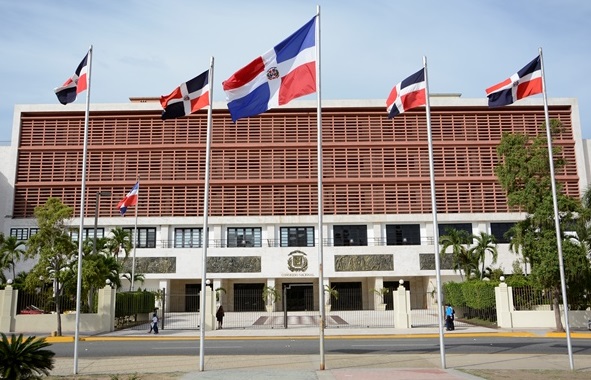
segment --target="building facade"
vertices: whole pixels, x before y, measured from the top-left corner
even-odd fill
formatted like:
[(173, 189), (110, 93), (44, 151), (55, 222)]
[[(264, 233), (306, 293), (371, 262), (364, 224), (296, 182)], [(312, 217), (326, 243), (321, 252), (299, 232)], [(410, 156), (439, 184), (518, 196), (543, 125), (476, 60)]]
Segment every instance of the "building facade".
[[(245, 310), (262, 307), (260, 297), (240, 298), (242, 291), (262, 292), (264, 285), (289, 289), (289, 310), (318, 310), (319, 286), (331, 285), (344, 295), (336, 306), (345, 309), (373, 309), (378, 301), (372, 289), (396, 289), (401, 279), (411, 291), (411, 307), (422, 308), (433, 301), (435, 278), (434, 236), (426, 116), (422, 107), (388, 120), (383, 101), (359, 100), (323, 101), (322, 120), (322, 242), (319, 238), (316, 102), (300, 101), (233, 124), (225, 104), (215, 104), (213, 110), (208, 231), (203, 230), (207, 110), (179, 119), (162, 121), (160, 104), (152, 99), (134, 99), (128, 104), (91, 104), (88, 137), (84, 237), (96, 236), (101, 237), (117, 226), (134, 231), (137, 211), (136, 272), (146, 274), (145, 288), (167, 288), (169, 293), (194, 294), (200, 290), (204, 239), (208, 240), (207, 275), (215, 288), (225, 288), (225, 310)], [(495, 150), (504, 133), (545, 134), (542, 99), (526, 99), (512, 106), (489, 110), (484, 99), (467, 99), (452, 95), (431, 97), (431, 117), (438, 228), (440, 236), (449, 226), (476, 234), (484, 231), (498, 237), (499, 266), (508, 274), (518, 256), (510, 252), (504, 233), (525, 215), (510, 208), (493, 171), (499, 160)], [(2, 148), (2, 233), (25, 240), (37, 230), (33, 209), (55, 196), (74, 209), (73, 227), (79, 225), (84, 135), (84, 105), (16, 105), (11, 146)], [(582, 138), (576, 99), (550, 99), (550, 118), (560, 120), (564, 129), (553, 141), (568, 164), (555, 174), (566, 194), (579, 197), (589, 183), (589, 143)], [(116, 205), (140, 178), (139, 204), (121, 217)], [(443, 281), (460, 279), (448, 262), (441, 263)], [(322, 269), (324, 284), (317, 283)]]

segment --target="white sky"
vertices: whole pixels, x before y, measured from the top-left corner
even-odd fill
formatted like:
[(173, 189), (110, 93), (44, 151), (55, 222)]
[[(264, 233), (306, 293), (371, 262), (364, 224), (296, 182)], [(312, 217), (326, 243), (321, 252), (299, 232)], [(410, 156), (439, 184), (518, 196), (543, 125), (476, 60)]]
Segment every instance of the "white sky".
[[(208, 1), (186, 0), (58, 0), (0, 0), (0, 143), (11, 140), (14, 104), (58, 103), (53, 90), (71, 76), (90, 45), (94, 46), (91, 103), (125, 103), (133, 96), (160, 96), (207, 69), (211, 55), (215, 57), (214, 100), (221, 101), (225, 99), (221, 83), (237, 70), (287, 37), (315, 15), (317, 5), (321, 6), (321, 81), (323, 99), (385, 99), (395, 84), (421, 68), (423, 55), (428, 57), (430, 93), (461, 93), (463, 98), (485, 98), (485, 88), (507, 78), (537, 56), (539, 46), (543, 48), (548, 97), (573, 97), (578, 99), (584, 139), (591, 138), (591, 75), (584, 74), (591, 63), (591, 0), (425, 0), (421, 1), (373, 0), (226, 0)], [(84, 102), (85, 97), (79, 97), (77, 103)]]

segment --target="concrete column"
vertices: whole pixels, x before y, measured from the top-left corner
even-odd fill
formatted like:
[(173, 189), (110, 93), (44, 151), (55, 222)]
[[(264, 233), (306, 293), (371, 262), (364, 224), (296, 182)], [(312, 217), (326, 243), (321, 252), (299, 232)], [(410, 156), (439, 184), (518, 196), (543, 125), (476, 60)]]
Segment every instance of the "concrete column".
[[(283, 296), (282, 289), (276, 289), (279, 291), (280, 299), (276, 299), (275, 301), (276, 302), (271, 305), (268, 304), (266, 298), (264, 301), (267, 312), (271, 312), (276, 311), (280, 309), (282, 310), (283, 308), (279, 306), (282, 305), (283, 301)], [(275, 278), (268, 278), (267, 281), (266, 286), (269, 287), (275, 288), (276, 287), (276, 283)]]
[(507, 283), (501, 282), (498, 287), (495, 288), (496, 308), (497, 312), (497, 323), (498, 327), (505, 328), (513, 328), (512, 315), (514, 308), (513, 302), (512, 287), (507, 286)]
[[(216, 324), (216, 320), (215, 315), (216, 311), (216, 305), (215, 294), (213, 290), (208, 286), (206, 286), (205, 291), (205, 330), (210, 331), (215, 330)], [(203, 296), (203, 290), (200, 295)]]
[(394, 317), (395, 327), (400, 329), (407, 328), (405, 329), (411, 328), (411, 321), (410, 298), (410, 291), (407, 291), (401, 283), (397, 291), (393, 293), (394, 313)]
[[(380, 310), (378, 305), (383, 304), (381, 296), (374, 291), (375, 290), (377, 291), (383, 288), (383, 277), (377, 277), (372, 280), (374, 280), (374, 284), (372, 289), (370, 290), (370, 294), (374, 296), (370, 299), (373, 299), (373, 309), (376, 310)], [(386, 309), (381, 309), (384, 310)]]
[(16, 310), (18, 295), (18, 289), (13, 289), (11, 285), (7, 285), (3, 291), (0, 291), (0, 331), (7, 332), (14, 332), (15, 328), (15, 324)]
[(107, 331), (112, 332), (115, 328), (115, 314), (116, 292), (111, 286), (107, 285), (98, 291), (98, 302), (97, 313), (101, 319), (101, 331)]

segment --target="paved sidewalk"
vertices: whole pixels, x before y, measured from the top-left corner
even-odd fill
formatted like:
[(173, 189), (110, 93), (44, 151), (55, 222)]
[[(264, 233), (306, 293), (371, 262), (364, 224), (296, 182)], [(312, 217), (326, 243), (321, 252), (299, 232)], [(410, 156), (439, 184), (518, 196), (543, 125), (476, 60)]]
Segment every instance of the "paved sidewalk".
[[(442, 360), (440, 354), (381, 354), (377, 355), (325, 354), (325, 369), (320, 371), (320, 355), (275, 355), (271, 356), (249, 355), (218, 356), (206, 354), (204, 358), (204, 371), (199, 371), (200, 355), (175, 356), (115, 357), (96, 360), (78, 359), (79, 375), (97, 374), (170, 373), (182, 373), (181, 379), (213, 379), (217, 380), (232, 379), (267, 379), (298, 380), (405, 379), (478, 379), (459, 370), (464, 369), (527, 369), (570, 370), (567, 350), (563, 355), (529, 355), (495, 354), (445, 355), (446, 369), (442, 369)], [(229, 339), (253, 340), (273, 338), (318, 339), (320, 330), (316, 327), (298, 327), (286, 329), (227, 329), (205, 332), (206, 340)], [(325, 339), (354, 339), (369, 336), (402, 339), (413, 337), (431, 337), (438, 342), (439, 332), (437, 328), (392, 329), (375, 328), (359, 329), (344, 329), (330, 328), (324, 330)], [(80, 337), (85, 341), (110, 340), (134, 340), (141, 341), (173, 339), (178, 340), (199, 340), (200, 331), (164, 330), (156, 335), (137, 330), (123, 330), (105, 334)], [(491, 329), (471, 326), (457, 329), (452, 332), (445, 332), (445, 340), (457, 337), (471, 337), (475, 339), (486, 336), (527, 337), (564, 336), (545, 329), (515, 331), (504, 329)], [(52, 374), (62, 376), (73, 375), (73, 358), (58, 358)], [(591, 372), (591, 355), (574, 355), (575, 370)], [(591, 339), (591, 331), (570, 332), (573, 339)], [(48, 342), (73, 341), (73, 336), (55, 338), (48, 338)]]

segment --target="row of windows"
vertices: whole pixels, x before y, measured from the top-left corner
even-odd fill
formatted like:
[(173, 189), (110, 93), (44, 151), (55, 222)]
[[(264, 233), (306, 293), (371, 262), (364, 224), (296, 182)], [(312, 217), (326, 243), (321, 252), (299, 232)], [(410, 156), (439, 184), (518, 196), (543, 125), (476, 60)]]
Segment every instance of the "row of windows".
[[(331, 246), (368, 246), (367, 225), (334, 225), (333, 230), (334, 237)], [(311, 226), (299, 226), (297, 227), (280, 227), (279, 247), (315, 247), (315, 229)], [(420, 224), (388, 224), (386, 228), (386, 245), (421, 245)], [(227, 228), (227, 239), (223, 246), (230, 247), (262, 247), (262, 229), (258, 227)], [(203, 228), (175, 228), (174, 233), (174, 248), (189, 248), (202, 247), (203, 239)], [(156, 248), (156, 227), (150, 228), (137, 228), (136, 248)], [(491, 223), (491, 233), (498, 243), (508, 243), (509, 239), (505, 235), (515, 223)], [(473, 233), (471, 223), (438, 224), (439, 236), (446, 235), (450, 229), (464, 231), (469, 234)], [(12, 228), (9, 235), (21, 240), (26, 240), (31, 236), (38, 232), (38, 228)], [(93, 239), (95, 235), (95, 228), (84, 228), (84, 239)], [(96, 228), (96, 238), (104, 238), (104, 228)], [(74, 241), (78, 241), (78, 229), (72, 229), (71, 236)], [(133, 236), (135, 228), (123, 228)]]

